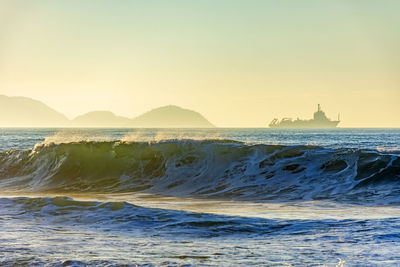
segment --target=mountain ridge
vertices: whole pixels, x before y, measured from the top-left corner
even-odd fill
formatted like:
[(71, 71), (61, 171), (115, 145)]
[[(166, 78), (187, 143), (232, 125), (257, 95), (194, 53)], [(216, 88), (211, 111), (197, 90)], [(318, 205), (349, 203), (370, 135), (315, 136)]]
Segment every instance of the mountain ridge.
[(101, 127), (101, 126), (105, 127), (110, 126), (123, 126), (128, 127), (133, 122), (128, 118), (116, 115), (110, 111), (92, 111), (83, 114), (76, 117), (70, 121), (71, 126), (80, 127)]
[(133, 119), (134, 123), (137, 127), (148, 127), (152, 128), (157, 125), (161, 128), (169, 127), (178, 128), (186, 128), (184, 127), (193, 128), (210, 128), (215, 126), (209, 122), (206, 118), (199, 113), (198, 112), (182, 108), (175, 105), (169, 105), (153, 109), (140, 115)]
[(61, 126), (65, 125), (68, 121), (67, 117), (61, 113), (51, 108), (42, 102), (37, 100), (26, 97), (18, 96), (13, 96), (11, 97), (3, 95), (0, 95), (0, 125), (5, 125), (11, 127), (52, 127)]
[(164, 106), (153, 109), (133, 118), (128, 118), (123, 116), (119, 116), (110, 111), (101, 110), (88, 112), (78, 116), (70, 120), (64, 115), (40, 101), (31, 98), (19, 96), (11, 96), (0, 95), (0, 127), (115, 127), (162, 128), (210, 128), (215, 126), (211, 123), (202, 115), (198, 112), (173, 105)]

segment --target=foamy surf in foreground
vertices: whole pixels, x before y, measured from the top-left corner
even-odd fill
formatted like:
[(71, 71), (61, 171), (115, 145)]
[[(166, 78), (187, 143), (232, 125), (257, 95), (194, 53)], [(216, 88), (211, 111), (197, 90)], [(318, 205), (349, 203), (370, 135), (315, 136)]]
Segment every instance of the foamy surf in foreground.
[[(198, 130), (197, 138), (189, 139), (194, 130), (163, 130), (159, 135), (157, 130), (140, 130), (140, 134), (132, 135), (136, 130), (117, 129), (95, 130), (66, 130), (75, 135), (52, 129), (9, 129), (1, 131), (0, 158), (0, 265), (9, 266), (19, 265), (82, 266), (92, 265), (115, 266), (126, 264), (151, 265), (201, 265), (332, 266), (395, 266), (400, 260), (399, 248), (400, 210), (398, 205), (400, 197), (400, 154), (395, 144), (400, 144), (400, 131), (394, 130), (277, 131), (253, 130)], [(339, 143), (332, 138), (342, 137)]]
[[(129, 263), (176, 265), (188, 263), (199, 265), (224, 265), (229, 262), (242, 265), (258, 264), (267, 265), (285, 265), (298, 263), (320, 266), (322, 262), (334, 267), (337, 262), (337, 257), (341, 259), (346, 258), (349, 264), (373, 265), (378, 263), (395, 264), (398, 259), (395, 255), (400, 248), (397, 235), (392, 234), (400, 227), (400, 218), (372, 219), (268, 219), (253, 217), (231, 216), (164, 209), (147, 208), (123, 202), (78, 201), (64, 197), (29, 198), (18, 197), (16, 198), (0, 198), (2, 208), (0, 216), (9, 220), (2, 220), (0, 229), (3, 243), (8, 247), (0, 247), (4, 255), (0, 261), (1, 265), (23, 265), (21, 264), (60, 266), (107, 265), (112, 266)], [(374, 246), (374, 254), (371, 254), (372, 239), (374, 243), (390, 243), (390, 246)], [(357, 254), (357, 258), (349, 260), (348, 255)], [(357, 244), (356, 248), (350, 244)]]

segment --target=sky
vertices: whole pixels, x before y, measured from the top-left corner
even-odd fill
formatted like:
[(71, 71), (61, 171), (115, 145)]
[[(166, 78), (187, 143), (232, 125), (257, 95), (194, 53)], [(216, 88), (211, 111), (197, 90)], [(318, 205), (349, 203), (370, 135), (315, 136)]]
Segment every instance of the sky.
[(41, 101), (71, 118), (93, 110), (108, 110), (122, 116), (133, 117), (157, 107), (171, 104), (198, 111), (218, 127), (266, 127), (273, 118), (291, 117), (309, 119), (320, 103), (329, 118), (335, 119), (340, 112), (342, 127), (400, 127), (400, 7), (400, 0), (302, 0), (259, 0), (203, 0), (199, 1), (173, 0), (114, 1), (94, 0), (23, 1), (17, 0), (0, 0), (0, 94), (30, 97)]

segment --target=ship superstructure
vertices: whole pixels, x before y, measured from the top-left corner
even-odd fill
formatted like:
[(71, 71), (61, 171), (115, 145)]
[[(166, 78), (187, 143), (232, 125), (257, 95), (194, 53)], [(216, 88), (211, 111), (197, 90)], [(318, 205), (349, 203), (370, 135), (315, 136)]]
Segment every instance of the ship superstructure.
[(272, 121), (269, 125), (269, 127), (274, 128), (334, 128), (339, 124), (340, 120), (340, 115), (338, 115), (338, 120), (334, 121), (335, 120), (330, 120), (322, 110), (320, 104), (318, 104), (318, 109), (314, 114), (314, 115), (313, 119), (307, 120), (302, 120), (298, 118), (294, 120), (290, 118), (284, 118), (280, 121), (276, 118), (272, 120)]

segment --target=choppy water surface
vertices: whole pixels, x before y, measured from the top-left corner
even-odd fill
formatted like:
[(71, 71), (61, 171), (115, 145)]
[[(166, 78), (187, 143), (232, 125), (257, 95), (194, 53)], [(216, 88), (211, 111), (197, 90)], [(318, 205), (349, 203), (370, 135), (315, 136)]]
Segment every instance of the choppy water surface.
[(0, 129), (0, 265), (34, 265), (67, 266), (140, 264), (159, 265), (219, 265), (328, 266), (398, 266), (400, 262), (400, 129), (277, 130), (263, 129), (148, 129)]

